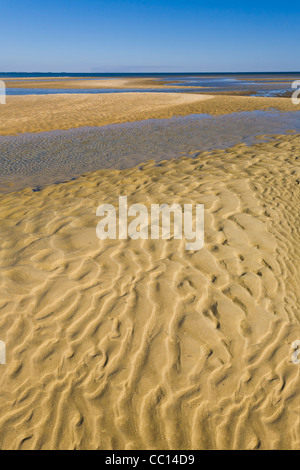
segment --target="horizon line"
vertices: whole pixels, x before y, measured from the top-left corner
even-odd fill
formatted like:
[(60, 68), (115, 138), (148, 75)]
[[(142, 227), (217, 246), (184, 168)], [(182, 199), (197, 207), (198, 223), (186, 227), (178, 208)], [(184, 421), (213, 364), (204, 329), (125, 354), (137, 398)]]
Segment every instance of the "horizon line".
[(156, 72), (158, 71), (153, 71), (142, 72), (144, 71), (136, 72), (125, 72), (119, 71), (115, 72), (111, 71), (107, 72), (86, 72), (78, 71), (74, 72), (60, 71), (55, 72), (49, 71), (45, 72), (33, 71), (28, 72), (26, 71), (0, 71), (0, 74), (43, 74), (41, 73), (50, 74), (83, 74), (85, 75), (90, 74), (94, 75), (99, 74), (133, 74), (131, 73), (148, 74), (150, 73), (155, 74), (163, 74), (182, 73), (205, 74), (255, 74), (255, 73), (259, 74), (266, 73), (264, 74), (279, 73), (288, 73), (293, 74), (300, 73), (300, 71), (292, 71), (288, 70), (284, 71), (280, 70), (266, 71), (234, 71), (228, 72), (220, 71), (216, 72), (208, 71), (192, 71), (186, 70), (188, 71), (176, 71), (172, 72), (164, 71)]

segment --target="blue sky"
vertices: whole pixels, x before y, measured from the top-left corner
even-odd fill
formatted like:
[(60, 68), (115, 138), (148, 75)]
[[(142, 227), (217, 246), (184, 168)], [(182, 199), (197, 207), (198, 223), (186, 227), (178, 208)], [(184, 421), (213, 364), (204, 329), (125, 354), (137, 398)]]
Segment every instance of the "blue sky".
[(252, 1), (237, 1), (151, 0), (80, 0), (43, 0), (15, 0), (4, 2), (0, 8), (1, 15), (0, 38), (1, 42), (0, 71), (81, 72), (186, 72), (283, 71), (300, 71), (300, 2)]

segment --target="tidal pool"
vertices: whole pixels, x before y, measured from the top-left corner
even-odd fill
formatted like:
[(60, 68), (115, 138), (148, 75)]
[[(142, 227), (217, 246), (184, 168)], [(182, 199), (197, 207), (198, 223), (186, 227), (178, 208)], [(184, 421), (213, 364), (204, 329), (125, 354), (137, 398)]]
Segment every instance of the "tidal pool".
[(250, 144), (258, 140), (256, 136), (282, 134), (292, 130), (300, 133), (300, 112), (282, 113), (270, 110), (269, 112), (257, 111), (237, 113), (216, 117), (209, 115), (195, 115), (158, 120), (147, 120), (138, 122), (65, 130), (0, 137), (0, 192), (6, 192), (31, 187), (36, 190), (43, 186), (67, 180), (91, 171), (108, 168), (124, 169), (152, 159), (158, 162), (162, 160), (184, 156), (192, 156), (201, 151), (209, 151), (215, 149), (225, 149), (240, 143)]

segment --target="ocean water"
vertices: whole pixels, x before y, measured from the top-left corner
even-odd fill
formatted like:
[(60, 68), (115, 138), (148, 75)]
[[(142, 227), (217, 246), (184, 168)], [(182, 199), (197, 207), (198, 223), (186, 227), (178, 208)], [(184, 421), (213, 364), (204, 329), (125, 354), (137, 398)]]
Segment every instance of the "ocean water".
[[(174, 89), (164, 90), (168, 92), (194, 92), (221, 93), (237, 93), (253, 96), (290, 96), (292, 93), (292, 82), (300, 79), (300, 72), (254, 73), (182, 73), (178, 74), (174, 73), (162, 73), (158, 74), (134, 73), (128, 74), (124, 73), (102, 74), (93, 73), (89, 74), (85, 73), (0, 73), (0, 79), (11, 78), (25, 78), (31, 81), (37, 80), (42, 77), (53, 79), (68, 78), (73, 79), (77, 78), (92, 79), (103, 79), (120, 77), (123, 78), (147, 78), (156, 79), (165, 84), (170, 84)], [(19, 88), (9, 89), (7, 94), (42, 94), (39, 89), (32, 90)], [(63, 90), (44, 89), (43, 94), (60, 94)], [(90, 93), (91, 90), (70, 90), (69, 93)], [(106, 93), (115, 93), (119, 91), (114, 89), (107, 89)], [(104, 90), (94, 90), (93, 93), (104, 93)], [(180, 87), (194, 87), (193, 90)], [(150, 88), (146, 91), (155, 91)], [(139, 90), (129, 90), (132, 91), (141, 91)]]
[(0, 78), (39, 78), (43, 77), (54, 78), (104, 78), (115, 78), (119, 77), (126, 78), (160, 78), (173, 80), (174, 79), (180, 78), (188, 80), (193, 79), (211, 78), (216, 79), (224, 77), (226, 78), (255, 79), (261, 80), (265, 78), (272, 79), (282, 78), (283, 79), (289, 79), (293, 77), (299, 78), (300, 74), (300, 71), (292, 72), (262, 72), (228, 73), (221, 72), (217, 73), (213, 72), (201, 73), (196, 72), (174, 73), (81, 73), (57, 72), (59, 73), (45, 72), (0, 72)]
[(193, 75), (186, 77), (178, 77), (175, 81), (171, 78), (167, 78), (167, 83), (174, 85), (183, 87), (190, 86), (202, 88), (205, 92), (212, 93), (216, 92), (220, 93), (225, 92), (238, 92), (242, 94), (246, 94), (252, 96), (263, 96), (267, 97), (282, 96), (288, 96), (292, 94), (292, 83), (300, 77), (300, 73), (290, 74), (269, 74), (268, 76), (264, 74), (260, 75), (256, 74), (240, 74), (233, 76), (214, 76), (208, 77)]
[(0, 138), (0, 191), (5, 192), (29, 187), (38, 191), (40, 187), (70, 179), (91, 171), (107, 168), (128, 168), (151, 159), (157, 161), (184, 156), (193, 156), (202, 151), (228, 148), (240, 143), (250, 144), (258, 140), (255, 136), (281, 134), (293, 130), (300, 134), (300, 112), (284, 113), (274, 112), (253, 111), (214, 117), (210, 115), (196, 115), (158, 120), (149, 120), (131, 123), (117, 124), (100, 127), (93, 127), (28, 134)]

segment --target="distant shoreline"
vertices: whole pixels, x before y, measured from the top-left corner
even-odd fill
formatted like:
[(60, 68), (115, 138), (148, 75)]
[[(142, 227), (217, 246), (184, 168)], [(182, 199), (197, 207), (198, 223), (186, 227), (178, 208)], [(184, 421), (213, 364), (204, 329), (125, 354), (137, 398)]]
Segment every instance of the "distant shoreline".
[(208, 77), (211, 76), (220, 76), (224, 75), (233, 76), (245, 76), (249, 75), (253, 76), (257, 75), (260, 76), (267, 75), (265, 76), (276, 75), (300, 75), (300, 71), (282, 71), (280, 72), (275, 71), (271, 72), (151, 72), (147, 73), (139, 72), (125, 73), (121, 72), (115, 73), (88, 73), (80, 72), (76, 73), (68, 72), (0, 72), (0, 79), (3, 78), (47, 78), (51, 77), (56, 78), (102, 78), (111, 78), (123, 77), (132, 78), (138, 77), (145, 78), (156, 78), (170, 76), (187, 76), (192, 75)]

